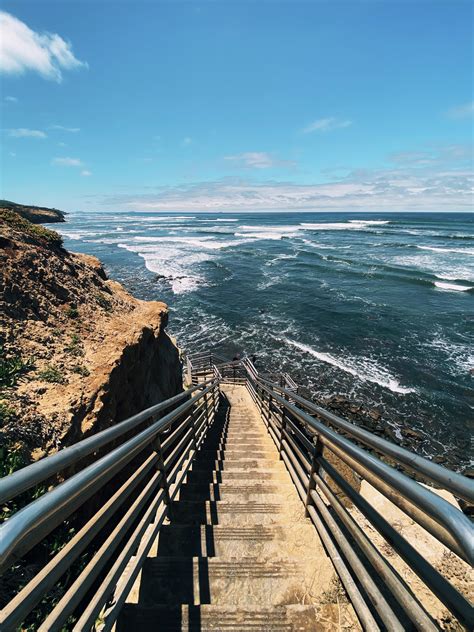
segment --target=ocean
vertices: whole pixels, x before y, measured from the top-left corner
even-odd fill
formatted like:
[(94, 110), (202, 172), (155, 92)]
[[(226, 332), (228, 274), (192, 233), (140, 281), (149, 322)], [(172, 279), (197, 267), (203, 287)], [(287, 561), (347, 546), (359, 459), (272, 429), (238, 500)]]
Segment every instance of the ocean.
[(426, 456), (442, 456), (452, 468), (463, 470), (469, 463), (469, 438), (474, 406), (474, 215), (448, 213), (269, 213), (235, 214), (128, 212), (85, 212), (68, 214), (66, 224), (50, 226), (63, 234), (67, 249), (92, 254), (102, 259), (109, 276), (121, 282), (139, 298), (165, 301), (170, 307), (169, 333), (176, 336), (181, 347), (194, 352), (211, 349), (231, 358), (236, 354), (256, 354), (257, 366), (286, 371), (320, 398), (338, 394), (384, 409), (383, 419), (401, 443), (405, 442), (404, 428), (411, 428), (422, 434), (416, 450)]

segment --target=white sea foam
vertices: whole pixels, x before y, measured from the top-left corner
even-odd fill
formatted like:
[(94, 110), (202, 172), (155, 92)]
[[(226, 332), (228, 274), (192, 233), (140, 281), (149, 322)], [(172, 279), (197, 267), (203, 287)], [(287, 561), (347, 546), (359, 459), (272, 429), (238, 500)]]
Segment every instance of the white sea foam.
[[(225, 218), (227, 219), (221, 218), (219, 218), (215, 220), (216, 222), (236, 222), (240, 220), (233, 218)], [(208, 220), (210, 221), (214, 221), (214, 220)]]
[(243, 233), (237, 232), (233, 234), (238, 237), (245, 237), (249, 240), (279, 240), (285, 237), (289, 237), (288, 233), (282, 232), (280, 233), (267, 231), (269, 232), (251, 232), (253, 233), (247, 232)]
[(444, 248), (432, 246), (417, 246), (418, 249), (424, 250), (443, 253), (451, 253), (464, 254), (470, 256), (474, 256), (474, 248)]
[(349, 223), (353, 224), (370, 225), (382, 225), (388, 224), (392, 223), (388, 220), (349, 220)]
[(442, 331), (438, 331), (432, 340), (424, 345), (433, 348), (442, 352), (446, 357), (445, 367), (454, 375), (464, 375), (474, 368), (474, 351), (472, 345), (472, 341), (468, 340), (464, 342), (458, 342), (448, 341), (444, 336)]
[(308, 345), (303, 344), (288, 338), (283, 338), (285, 343), (309, 354), (321, 361), (334, 366), (356, 377), (362, 381), (366, 381), (377, 384), (394, 392), (400, 394), (406, 394), (416, 392), (416, 389), (401, 386), (399, 380), (390, 374), (386, 368), (380, 366), (370, 358), (362, 357), (353, 358), (345, 355), (343, 360), (342, 360), (328, 353), (318, 351)]
[(440, 282), (434, 282), (434, 285), (438, 288), (442, 290), (449, 291), (466, 291), (473, 290), (474, 288), (473, 286), (467, 286), (454, 284), (450, 283)]
[(75, 230), (64, 229), (60, 227), (55, 227), (55, 231), (60, 233), (66, 239), (79, 240), (97, 235), (101, 233), (96, 232), (92, 232), (87, 230), (81, 231), (82, 230), (73, 231)]
[(374, 221), (353, 220), (348, 222), (339, 222), (317, 223), (301, 223), (302, 230), (360, 230), (373, 225), (387, 224), (391, 222), (387, 221)]
[(205, 277), (197, 271), (196, 266), (202, 262), (213, 260), (213, 254), (202, 250), (190, 249), (183, 249), (170, 244), (158, 246), (154, 243), (143, 244), (139, 243), (119, 243), (118, 246), (136, 254), (143, 258), (147, 269), (162, 276), (170, 285), (173, 293), (180, 294), (194, 290), (207, 283)]
[(171, 244), (178, 244), (182, 247), (188, 246), (194, 249), (217, 250), (246, 243), (246, 240), (229, 240), (231, 241), (217, 240), (212, 238), (198, 237), (182, 237), (168, 236), (164, 237), (144, 236), (137, 236), (132, 238), (134, 241), (146, 244), (152, 243)]

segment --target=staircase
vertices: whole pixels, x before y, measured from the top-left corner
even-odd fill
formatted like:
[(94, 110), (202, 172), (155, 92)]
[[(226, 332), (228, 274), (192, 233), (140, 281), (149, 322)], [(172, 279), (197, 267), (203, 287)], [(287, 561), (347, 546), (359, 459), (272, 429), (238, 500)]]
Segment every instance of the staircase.
[[(371, 433), (304, 398), (289, 375), (258, 372), (250, 359), (228, 362), (208, 353), (187, 359), (187, 390), (0, 479), (0, 506), (9, 516), (0, 526), (0, 575), (11, 596), (7, 600), (0, 589), (0, 631), (11, 632), (26, 628), (46, 632), (69, 630), (76, 632), (138, 632), (151, 630), (173, 632), (288, 632), (354, 630), (399, 632), (474, 629), (474, 608), (470, 602), (469, 565), (474, 563), (474, 527), (455, 499), (474, 504), (474, 481)], [(51, 547), (51, 535), (59, 526), (65, 540), (56, 552), (45, 559), (44, 546)], [(72, 517), (77, 523), (64, 535)]]
[(144, 564), (139, 584), (132, 593), (119, 618), (117, 630), (123, 632), (134, 630), (273, 631), (282, 632), (346, 628), (358, 629), (358, 623), (351, 606), (343, 598), (338, 608), (326, 598), (328, 586), (337, 591), (337, 580), (332, 566), (298, 496), (288, 473), (245, 387), (227, 385), (222, 387), (223, 401), (215, 422), (171, 510), (169, 523), (162, 527), (155, 550)]

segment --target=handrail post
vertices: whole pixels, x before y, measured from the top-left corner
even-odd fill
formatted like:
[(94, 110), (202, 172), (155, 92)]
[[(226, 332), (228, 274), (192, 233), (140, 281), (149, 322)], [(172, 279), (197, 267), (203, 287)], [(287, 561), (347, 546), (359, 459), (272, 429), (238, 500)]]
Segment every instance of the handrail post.
[(319, 471), (319, 467), (318, 458), (322, 455), (323, 449), (323, 444), (318, 434), (313, 440), (314, 445), (313, 450), (313, 454), (307, 493), (305, 504), (305, 516), (309, 517), (308, 505), (314, 505), (311, 493), (316, 487), (316, 483), (314, 479), (314, 474)]
[[(286, 427), (286, 409), (284, 405), (282, 405), (282, 410), (281, 427), (280, 432), (279, 453), (279, 459), (282, 460), (282, 454), (283, 446), (284, 434)], [(284, 399), (287, 399), (286, 395)]]
[(153, 446), (158, 455), (157, 468), (161, 474), (160, 486), (164, 492), (164, 498), (165, 502), (168, 507), (169, 515), (171, 511), (171, 500), (169, 492), (169, 487), (167, 479), (166, 472), (161, 444), (161, 440), (159, 435), (159, 433), (153, 443)]

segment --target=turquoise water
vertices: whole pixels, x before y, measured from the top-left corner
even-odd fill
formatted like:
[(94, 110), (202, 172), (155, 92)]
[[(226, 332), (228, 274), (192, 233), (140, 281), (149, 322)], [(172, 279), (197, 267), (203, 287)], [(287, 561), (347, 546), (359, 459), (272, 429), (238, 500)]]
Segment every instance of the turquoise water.
[(474, 310), (474, 214), (344, 214), (340, 213), (168, 214), (123, 212), (71, 214), (61, 230), (67, 248), (96, 255), (104, 262), (108, 273), (141, 298), (165, 300), (171, 308), (169, 331), (178, 337), (181, 347), (195, 351), (212, 348), (226, 355), (256, 353), (257, 362), (286, 370), (321, 396), (339, 393), (385, 407), (384, 419), (402, 440), (399, 430), (406, 425), (421, 431), (425, 438), (417, 445), (421, 453), (448, 455), (450, 465), (462, 468), (468, 461), (468, 428), (474, 405)]

